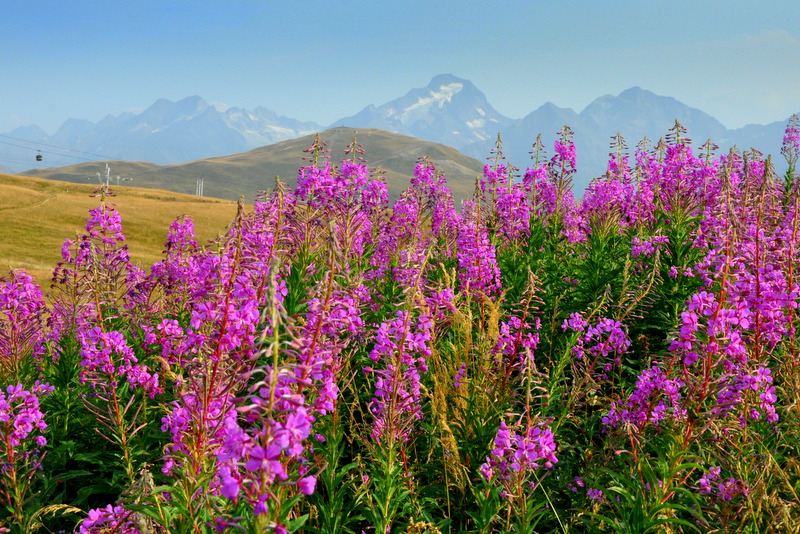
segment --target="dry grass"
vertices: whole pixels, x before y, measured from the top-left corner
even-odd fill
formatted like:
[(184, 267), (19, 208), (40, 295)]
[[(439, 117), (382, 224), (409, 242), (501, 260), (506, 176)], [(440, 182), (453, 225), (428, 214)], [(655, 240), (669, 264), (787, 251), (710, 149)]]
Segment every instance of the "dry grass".
[[(11, 269), (26, 269), (45, 289), (48, 285), (52, 271), (61, 258), (60, 250), (65, 238), (72, 238), (85, 231), (85, 223), (89, 210), (97, 206), (100, 199), (91, 197), (95, 186), (34, 178), (0, 174), (0, 272), (1, 276)], [(221, 234), (236, 215), (236, 202), (198, 197), (159, 190), (130, 187), (116, 187), (112, 191), (117, 195), (109, 200), (116, 204), (122, 217), (124, 230), (132, 259), (146, 269), (160, 258), (170, 222), (180, 215), (188, 215), (194, 220), (198, 241), (202, 243)]]

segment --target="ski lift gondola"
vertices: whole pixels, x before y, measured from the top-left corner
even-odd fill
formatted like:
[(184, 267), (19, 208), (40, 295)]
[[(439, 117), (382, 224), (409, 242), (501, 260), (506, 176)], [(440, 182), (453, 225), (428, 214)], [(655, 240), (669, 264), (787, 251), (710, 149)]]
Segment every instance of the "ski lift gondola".
[(43, 161), (43, 156), (40, 150), (39, 150), (36, 156), (36, 161), (39, 162)]

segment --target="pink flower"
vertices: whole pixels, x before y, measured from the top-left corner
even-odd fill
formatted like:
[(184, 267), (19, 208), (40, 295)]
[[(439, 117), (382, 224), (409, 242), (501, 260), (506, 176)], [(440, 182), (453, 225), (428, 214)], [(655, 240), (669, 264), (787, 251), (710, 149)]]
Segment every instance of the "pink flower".
[(317, 480), (312, 476), (306, 476), (297, 481), (297, 485), (303, 495), (311, 495), (314, 493)]

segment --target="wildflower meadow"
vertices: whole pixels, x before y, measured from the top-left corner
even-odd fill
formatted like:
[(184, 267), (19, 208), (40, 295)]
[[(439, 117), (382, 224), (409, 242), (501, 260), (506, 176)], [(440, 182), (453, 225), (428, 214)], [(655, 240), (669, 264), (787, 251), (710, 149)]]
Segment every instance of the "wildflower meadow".
[(164, 259), (148, 267), (134, 264), (127, 253), (124, 226), (108, 188), (101, 189), (82, 236), (66, 240), (50, 286), (43, 291), (23, 270), (8, 272), (0, 281), (0, 532), (162, 533), (561, 533), (800, 532), (800, 345), (797, 340), (800, 263), (799, 123), (795, 115), (787, 125), (782, 152), (789, 170), (777, 176), (771, 158), (754, 149), (719, 153), (713, 142), (693, 143), (679, 122), (656, 144), (645, 139), (630, 150), (620, 135), (612, 138), (608, 166), (578, 200), (570, 187), (578, 163), (571, 131), (565, 126), (553, 148), (533, 143), (530, 166), (523, 172), (506, 163), (499, 139), (470, 200), (456, 202), (443, 175), (429, 159), (418, 160), (409, 189), (391, 202), (380, 169), (370, 169), (356, 138), (339, 161), (319, 136), (305, 154), (294, 190), (278, 182), (249, 208), (242, 204), (223, 237), (206, 244), (196, 241), (191, 219), (179, 218), (165, 232)]

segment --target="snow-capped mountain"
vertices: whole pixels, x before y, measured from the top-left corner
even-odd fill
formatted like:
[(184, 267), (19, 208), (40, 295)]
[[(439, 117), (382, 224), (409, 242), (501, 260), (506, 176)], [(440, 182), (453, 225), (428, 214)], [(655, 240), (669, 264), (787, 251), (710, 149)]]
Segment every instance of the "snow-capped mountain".
[(483, 158), (494, 144), (498, 133), (510, 125), (513, 121), (497, 112), (478, 89), (468, 80), (446, 74), (435, 76), (426, 87), (413, 89), (403, 96), (378, 107), (370, 105), (357, 114), (337, 121), (332, 126), (377, 128), (429, 140), (436, 139), (436, 142), (451, 146), (470, 156)]
[(222, 115), (223, 120), (229, 128), (239, 133), (243, 136), (248, 147), (253, 148), (273, 144), (284, 140), (293, 139), (317, 132), (323, 127), (315, 122), (303, 122), (276, 114), (277, 113), (264, 107), (260, 106), (251, 111), (240, 108), (228, 108)]

